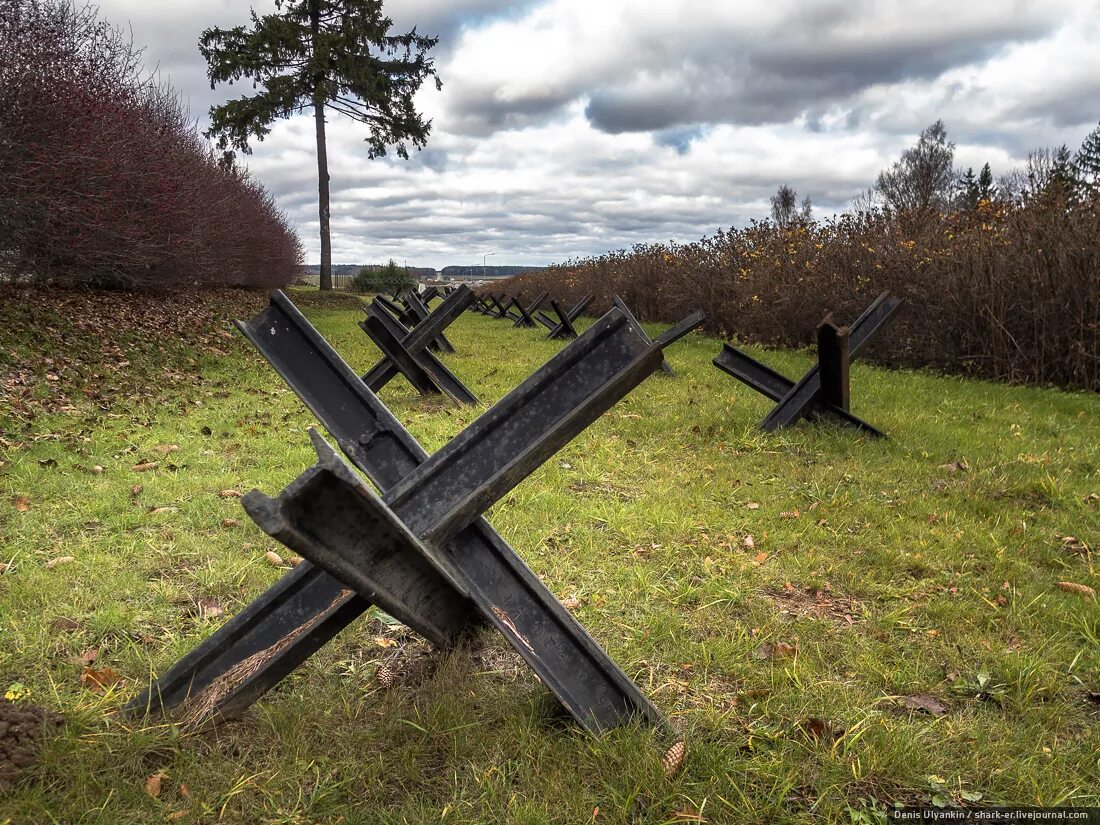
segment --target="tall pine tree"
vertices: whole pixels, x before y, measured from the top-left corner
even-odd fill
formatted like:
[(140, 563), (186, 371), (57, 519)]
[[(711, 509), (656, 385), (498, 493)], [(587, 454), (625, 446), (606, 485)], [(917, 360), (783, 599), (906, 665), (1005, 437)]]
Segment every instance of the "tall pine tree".
[(1090, 199), (1100, 197), (1100, 124), (1085, 139), (1075, 155), (1073, 164), (1075, 176), (1084, 196)]
[(211, 108), (209, 135), (218, 137), (220, 148), (250, 152), (249, 139), (263, 140), (275, 120), (289, 117), (312, 107), (315, 119), (321, 247), (320, 289), (331, 289), (330, 197), (325, 122), (325, 109), (343, 114), (367, 126), (368, 158), (383, 157), (391, 146), (401, 158), (408, 158), (408, 143), (419, 149), (425, 146), (432, 124), (415, 111), (412, 98), (429, 76), (434, 79), (437, 89), (442, 87), (428, 53), (439, 39), (418, 35), (415, 28), (406, 34), (390, 34), (393, 21), (382, 13), (382, 0), (276, 0), (276, 13), (259, 16), (251, 10), (252, 28), (208, 29), (201, 36), (199, 48), (207, 63), (212, 89), (218, 83), (250, 78), (258, 92)]

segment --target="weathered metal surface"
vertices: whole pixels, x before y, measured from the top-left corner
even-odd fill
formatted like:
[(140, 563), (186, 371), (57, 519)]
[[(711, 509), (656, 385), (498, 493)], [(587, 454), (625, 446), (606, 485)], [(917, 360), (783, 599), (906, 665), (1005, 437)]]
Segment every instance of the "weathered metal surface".
[(537, 313), (536, 319), (549, 329), (547, 339), (573, 339), (577, 337), (577, 333), (574, 327), (573, 323), (589, 305), (593, 299), (593, 294), (588, 294), (569, 310), (563, 311), (555, 300), (550, 300), (550, 305), (557, 317), (556, 321), (545, 313), (541, 312)]
[[(410, 293), (405, 300), (405, 305), (416, 320), (413, 327), (423, 322), (430, 316), (432, 311), (429, 307), (427, 302), (414, 293)], [(438, 333), (431, 341), (428, 346), (435, 352), (455, 353), (455, 348), (445, 336), (441, 326)]]
[(444, 325), (462, 312), (469, 295), (468, 291), (450, 297), (436, 309), (434, 321), (429, 320), (408, 332), (388, 312), (373, 305), (368, 310), (368, 318), (358, 323), (383, 353), (383, 360), (362, 378), (372, 391), (377, 392), (399, 371), (419, 393), (426, 395), (445, 393), (458, 403), (473, 405), (478, 404), (478, 398), (429, 350), (429, 345)]
[[(404, 334), (396, 345), (388, 337), (387, 344), (392, 348), (396, 346), (401, 350), (401, 357), (418, 381), (422, 380), (421, 373), (426, 371), (430, 380), (429, 393), (438, 393), (440, 385), (431, 376), (437, 373), (443, 377), (443, 381), (450, 381), (446, 376), (450, 374), (437, 359), (424, 356), (422, 364), (416, 362), (415, 355), (421, 353), (441, 337), (441, 332), (460, 315), (473, 300), (473, 293), (465, 285), (451, 294), (412, 329)], [(383, 357), (362, 378), (373, 391), (377, 392), (402, 371), (385, 353)], [(395, 336), (399, 332), (399, 328), (380, 319)], [(378, 314), (373, 301), (367, 316)], [(369, 334), (366, 320), (359, 325)]]
[(850, 406), (850, 392), (849, 369), (850, 360), (849, 341), (849, 329), (839, 328), (826, 317), (817, 330), (818, 362), (820, 370), (821, 398), (825, 403), (848, 411)]
[[(798, 382), (793, 382), (727, 343), (713, 364), (776, 402), (776, 406), (761, 423), (761, 428), (770, 431), (793, 424), (803, 417), (813, 419), (824, 418), (842, 425), (856, 428), (876, 437), (885, 437), (879, 430), (849, 412), (846, 406), (828, 399), (822, 391), (822, 353), (819, 349), (819, 359)], [(824, 358), (835, 363), (825, 365), (825, 372), (831, 376), (830, 398), (847, 402), (847, 366), (876, 331), (892, 317), (900, 305), (901, 300), (884, 291), (847, 331), (847, 355), (843, 365), (834, 362), (843, 356), (843, 342), (827, 343)], [(832, 334), (827, 331), (823, 334), (828, 338)]]
[[(238, 715), (286, 676), (371, 605), (344, 584), (308, 562), (303, 562), (200, 644), (127, 706), (128, 713), (158, 712), (218, 687), (212, 713), (228, 718)], [(275, 292), (268, 307), (249, 323), (237, 322), (238, 329), (253, 343), (334, 437), (354, 464), (382, 490), (392, 486), (428, 456), (416, 442), (282, 293)], [(478, 544), (504, 543), (484, 524), (490, 538), (473, 531), (469, 537), (456, 539), (457, 552), (479, 552)], [(467, 608), (467, 624), (482, 621), (471, 603)], [(247, 675), (226, 679), (251, 662)]]
[[(510, 550), (489, 554), (456, 553), (451, 539), (477, 520), (483, 511), (660, 365), (660, 346), (639, 339), (621, 314), (613, 310), (443, 448), (384, 494), (380, 501), (417, 537), (441, 566), (471, 598), (578, 719), (594, 730), (640, 713), (656, 721), (656, 712), (604, 653)], [(315, 563), (332, 564), (331, 554), (344, 555), (340, 547), (331, 544), (324, 555), (313, 554)], [(313, 552), (315, 548), (298, 547), (299, 552)]]
[[(645, 340), (651, 340), (648, 335), (620, 297), (616, 295), (613, 299), (613, 303), (627, 318), (634, 331)], [(705, 320), (705, 313), (698, 311), (689, 317), (696, 320), (692, 323), (672, 341), (667, 341), (668, 345), (696, 327)], [(660, 368), (667, 376), (676, 376), (675, 370), (666, 360), (662, 360)]]
[[(383, 500), (406, 527), (410, 520), (421, 526), (419, 553), (433, 552), (445, 579), (458, 583), (544, 680), (588, 728), (597, 729), (637, 714), (659, 721), (656, 710), (478, 514), (650, 372), (660, 360), (660, 342), (647, 346), (612, 312), (584, 334), (583, 358), (573, 343), (515, 391), (437, 455), (432, 464), (414, 480), (412, 467), (424, 459), (421, 449), (282, 295), (276, 295), (267, 311), (242, 328), (336, 438), (345, 454), (370, 475), (404, 473), (404, 481), (387, 492)], [(296, 642), (274, 658), (284, 671), (240, 688), (237, 695), (250, 702), (294, 666), (287, 651), (295, 651), (300, 662), (322, 643), (305, 652), (300, 641), (307, 633), (284, 634)], [(328, 639), (342, 627), (340, 620), (316, 612), (296, 626)], [(267, 629), (274, 629), (276, 616), (286, 625), (294, 620), (271, 605), (283, 581), (254, 605), (268, 607)], [(190, 682), (218, 677), (217, 668), (195, 667)], [(239, 661), (241, 651), (231, 646), (220, 655)], [(431, 507), (438, 518), (415, 515), (423, 507)], [(550, 429), (540, 434), (529, 431), (541, 420)], [(231, 622), (252, 630), (240, 616)], [(283, 582), (303, 574), (301, 566)], [(155, 690), (150, 694), (165, 698), (165, 691)], [(244, 613), (261, 613), (251, 606)]]
[(530, 304), (526, 306), (517, 298), (513, 299), (513, 304), (516, 308), (518, 314), (514, 322), (514, 326), (519, 327), (536, 327), (537, 325), (532, 315), (542, 304), (548, 296), (547, 292), (543, 290)]
[(491, 304), (490, 314), (495, 318), (505, 317), (507, 312), (507, 308), (501, 301), (501, 297), (491, 293), (489, 297)]

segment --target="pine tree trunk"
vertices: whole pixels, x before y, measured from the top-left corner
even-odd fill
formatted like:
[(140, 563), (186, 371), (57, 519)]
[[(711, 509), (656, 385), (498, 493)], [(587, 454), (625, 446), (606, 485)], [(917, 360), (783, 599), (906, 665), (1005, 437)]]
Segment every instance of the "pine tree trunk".
[[(321, 253), (319, 285), (320, 290), (329, 290), (333, 288), (332, 277), (330, 223), (330, 197), (324, 110), (325, 97), (321, 88), (325, 77), (319, 74), (315, 78), (315, 87), (314, 100), (318, 174), (319, 214)], [(310, 14), (311, 32), (315, 38), (320, 28), (319, 3), (315, 0), (310, 3)]]
[(314, 105), (315, 110), (318, 172), (319, 213), (321, 250), (320, 275), (319, 285), (321, 290), (332, 290), (332, 275), (330, 227), (330, 197), (323, 101), (315, 99)]

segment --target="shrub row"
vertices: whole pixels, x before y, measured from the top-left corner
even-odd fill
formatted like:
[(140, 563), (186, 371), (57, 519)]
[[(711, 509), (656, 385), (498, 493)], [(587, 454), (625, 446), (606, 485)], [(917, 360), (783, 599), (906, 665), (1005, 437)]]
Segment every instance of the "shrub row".
[(54, 284), (170, 288), (200, 284), (283, 285), (293, 278), (302, 258), (299, 240), (269, 194), (230, 158), (218, 157), (196, 128), (176, 94), (164, 84), (142, 75), (140, 53), (119, 31), (98, 18), (94, 6), (77, 7), (67, 0), (8, 0), (0, 5), (0, 277)]
[(905, 299), (904, 307), (888, 332), (876, 338), (863, 357), (888, 365), (920, 367), (1002, 380), (1100, 390), (1100, 201), (1083, 202), (1050, 197), (1017, 202), (981, 202), (976, 210), (918, 219), (868, 212), (784, 228), (765, 222), (726, 231), (690, 244), (649, 244), (555, 266), (547, 271), (506, 281), (503, 289), (529, 299), (543, 289), (571, 301), (590, 291), (597, 296), (589, 311), (605, 312), (613, 294), (619, 294), (644, 321), (673, 322), (697, 307), (707, 311), (707, 332), (748, 342), (790, 347), (809, 345), (824, 313), (831, 310), (839, 323), (850, 323), (884, 289)]

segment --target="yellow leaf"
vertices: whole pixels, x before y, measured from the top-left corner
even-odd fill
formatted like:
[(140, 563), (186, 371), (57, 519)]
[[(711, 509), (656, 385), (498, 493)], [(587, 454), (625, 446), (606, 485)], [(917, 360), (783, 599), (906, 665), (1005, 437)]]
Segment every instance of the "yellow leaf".
[(81, 677), (81, 684), (85, 687), (96, 692), (104, 693), (111, 687), (120, 682), (121, 678), (120, 674), (112, 668), (108, 667), (99, 670), (89, 667), (84, 667)]
[(148, 795), (154, 799), (160, 796), (162, 780), (165, 776), (165, 772), (161, 771), (148, 777), (145, 784), (145, 790)]
[(385, 637), (379, 636), (374, 638), (374, 641), (377, 646), (383, 648), (391, 648), (397, 646), (397, 642), (395, 640)]

